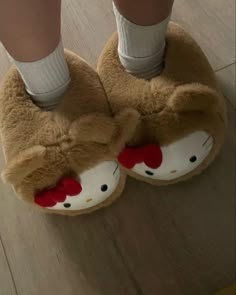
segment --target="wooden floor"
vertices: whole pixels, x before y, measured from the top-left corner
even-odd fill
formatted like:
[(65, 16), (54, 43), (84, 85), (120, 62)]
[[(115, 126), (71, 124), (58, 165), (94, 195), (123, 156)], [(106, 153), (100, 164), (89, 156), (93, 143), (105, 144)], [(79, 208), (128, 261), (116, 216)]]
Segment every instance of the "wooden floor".
[[(228, 285), (234, 280), (235, 274), (235, 109), (235, 0), (176, 0), (172, 18), (189, 30), (198, 41), (206, 53), (216, 73), (227, 100), (229, 115), (229, 124), (227, 132), (227, 139), (222, 152), (213, 165), (204, 173), (191, 181), (163, 188), (157, 188), (129, 179), (123, 196), (111, 207), (88, 216), (72, 218), (42, 215), (31, 210), (27, 205), (16, 199), (9, 187), (0, 183), (0, 294), (5, 295), (140, 295), (211, 295), (215, 291)], [(110, 0), (65, 0), (63, 4), (63, 14), (62, 29), (65, 46), (81, 55), (94, 65), (103, 45), (115, 28)], [(5, 54), (1, 47), (0, 52), (0, 79), (9, 65)], [(3, 167), (3, 159), (1, 155), (0, 166)]]

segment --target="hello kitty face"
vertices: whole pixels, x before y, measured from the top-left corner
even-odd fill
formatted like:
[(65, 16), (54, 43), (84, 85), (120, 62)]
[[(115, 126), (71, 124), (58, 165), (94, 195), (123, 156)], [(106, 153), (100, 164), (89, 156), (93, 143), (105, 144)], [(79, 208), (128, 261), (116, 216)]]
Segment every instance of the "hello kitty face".
[(209, 154), (214, 144), (212, 136), (203, 131), (197, 131), (169, 145), (160, 147), (156, 145), (150, 145), (137, 149), (126, 149), (120, 154), (118, 159), (123, 166), (140, 175), (149, 178), (159, 180), (164, 180), (168, 181), (176, 179), (189, 173), (198, 167), (206, 158)]
[(120, 177), (120, 169), (117, 163), (112, 161), (106, 161), (82, 173), (79, 177), (75, 179), (67, 178), (62, 179), (57, 185), (54, 189), (50, 190), (43, 191), (39, 193), (35, 196), (35, 203), (41, 206), (49, 209), (58, 210), (82, 210), (90, 208), (95, 206), (103, 202), (111, 196), (115, 191), (119, 183)]

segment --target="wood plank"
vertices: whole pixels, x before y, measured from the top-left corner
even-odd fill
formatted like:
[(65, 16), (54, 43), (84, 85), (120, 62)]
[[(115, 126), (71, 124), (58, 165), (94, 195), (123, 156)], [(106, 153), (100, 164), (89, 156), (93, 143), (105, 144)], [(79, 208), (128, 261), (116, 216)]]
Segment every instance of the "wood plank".
[(17, 294), (14, 283), (11, 273), (5, 253), (1, 237), (0, 235), (0, 294), (3, 295), (17, 295)]
[(235, 0), (216, 0), (212, 1), (206, 0), (176, 0), (174, 6), (172, 18), (179, 23), (185, 28), (190, 31), (193, 36), (198, 42), (208, 57), (214, 69), (217, 70), (236, 61), (235, 56)]
[(222, 90), (224, 94), (234, 107), (235, 109), (236, 107), (236, 95), (235, 90), (236, 84), (235, 69), (236, 65), (235, 63), (233, 64), (218, 71), (217, 71), (216, 75)]

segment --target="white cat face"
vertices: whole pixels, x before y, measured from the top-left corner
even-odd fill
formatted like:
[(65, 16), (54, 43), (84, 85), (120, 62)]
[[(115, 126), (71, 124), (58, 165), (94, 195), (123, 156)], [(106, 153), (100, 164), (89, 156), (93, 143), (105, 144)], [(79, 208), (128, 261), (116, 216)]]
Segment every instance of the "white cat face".
[(56, 204), (50, 204), (50, 207), (45, 204), (43, 207), (54, 210), (66, 210), (70, 211), (75, 210), (82, 210), (90, 208), (95, 206), (101, 203), (110, 197), (115, 191), (119, 183), (120, 177), (120, 169), (117, 163), (112, 161), (106, 161), (82, 173), (78, 178), (73, 180), (76, 184), (77, 181), (81, 188), (79, 193), (76, 195), (67, 195), (59, 201), (57, 200)]
[(170, 181), (185, 175), (189, 173), (198, 167), (206, 158), (209, 154), (213, 146), (213, 138), (203, 131), (197, 131), (169, 145), (161, 147), (161, 151), (162, 155), (161, 163), (158, 168), (154, 169), (147, 166), (144, 162), (138, 163), (134, 166), (131, 170), (140, 175), (149, 178), (157, 180), (163, 180)]

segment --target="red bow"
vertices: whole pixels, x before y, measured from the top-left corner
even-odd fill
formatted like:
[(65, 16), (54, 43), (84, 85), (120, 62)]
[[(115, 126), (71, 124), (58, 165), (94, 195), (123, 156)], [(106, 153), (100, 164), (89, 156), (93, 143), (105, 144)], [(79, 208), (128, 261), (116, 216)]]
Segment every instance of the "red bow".
[(78, 183), (75, 179), (69, 178), (64, 178), (57, 184), (55, 188), (46, 190), (46, 189), (36, 194), (34, 200), (36, 204), (41, 206), (44, 207), (51, 207), (55, 206), (58, 202), (64, 202), (67, 196), (75, 196), (79, 194), (82, 190), (82, 188), (79, 182)]
[(143, 147), (135, 148), (128, 147), (123, 149), (123, 151), (119, 154), (118, 159), (119, 161), (125, 168), (132, 169), (136, 164), (144, 162), (147, 166), (153, 169), (157, 168), (161, 165), (162, 161), (162, 152), (159, 146), (154, 144), (150, 144)]

